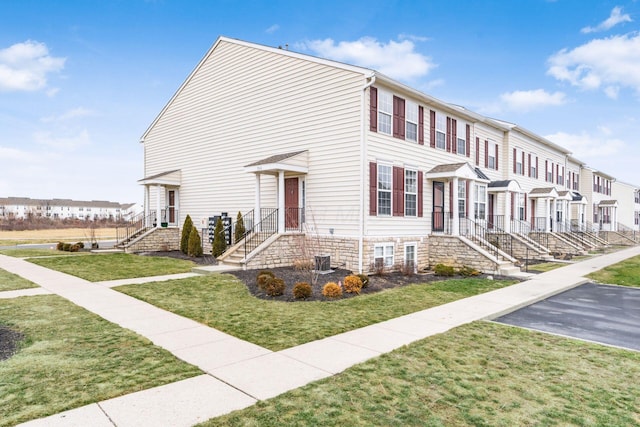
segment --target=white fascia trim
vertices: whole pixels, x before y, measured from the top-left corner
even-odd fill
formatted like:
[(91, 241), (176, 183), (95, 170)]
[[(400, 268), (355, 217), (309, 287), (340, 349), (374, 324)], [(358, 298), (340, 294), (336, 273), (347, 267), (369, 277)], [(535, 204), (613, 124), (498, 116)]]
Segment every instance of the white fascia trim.
[(291, 172), (295, 172), (304, 174), (308, 174), (308, 167), (298, 166), (289, 165), (281, 163), (272, 163), (268, 164), (251, 166), (244, 167), (245, 172), (252, 173), (275, 173), (279, 171)]

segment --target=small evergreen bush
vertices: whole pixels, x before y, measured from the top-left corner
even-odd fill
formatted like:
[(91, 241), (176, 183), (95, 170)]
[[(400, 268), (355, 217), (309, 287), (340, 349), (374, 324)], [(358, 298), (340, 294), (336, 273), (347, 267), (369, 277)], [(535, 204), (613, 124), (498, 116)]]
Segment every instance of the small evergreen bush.
[(463, 266), (463, 267), (459, 269), (459, 274), (465, 277), (472, 277), (477, 276), (481, 274), (480, 271), (477, 270), (471, 267), (465, 266)]
[(80, 250), (80, 246), (76, 244), (71, 244), (69, 247), (69, 251), (72, 252), (78, 252)]
[(84, 243), (82, 242), (78, 242), (74, 245), (76, 245), (80, 248), (78, 249), (84, 249)]
[(64, 246), (64, 243), (62, 242), (58, 242), (56, 246), (56, 248), (58, 251), (62, 251)]
[(63, 243), (63, 251), (65, 251), (69, 252), (71, 247), (71, 244), (69, 243)]
[(198, 231), (196, 227), (192, 226), (191, 234), (189, 234), (188, 247), (188, 255), (192, 257), (200, 257), (203, 255), (203, 251), (200, 236)]
[(337, 283), (333, 282), (329, 282), (323, 286), (322, 295), (328, 298), (337, 298), (341, 296), (342, 296), (342, 289)]
[(310, 284), (306, 282), (299, 282), (294, 285), (293, 290), (293, 294), (296, 299), (304, 299), (309, 298), (312, 294), (312, 288)]
[(354, 293), (359, 294), (362, 288), (362, 281), (358, 276), (354, 275), (350, 275), (345, 277), (343, 285), (345, 293)]
[(188, 254), (189, 242), (189, 238), (191, 231), (193, 227), (193, 223), (190, 215), (187, 215), (183, 225), (181, 237), (180, 247), (180, 251), (185, 254)]
[(362, 288), (366, 288), (369, 284), (369, 282), (370, 280), (368, 275), (364, 274), (357, 274), (356, 276), (361, 279), (362, 284)]
[(224, 233), (224, 227), (221, 219), (219, 219), (216, 224), (214, 231), (214, 237), (212, 247), (212, 256), (217, 257), (224, 253), (226, 249), (226, 243)]
[(234, 243), (238, 243), (244, 236), (246, 232), (246, 230), (241, 212), (239, 211), (237, 215), (236, 223), (234, 233)]
[(442, 264), (438, 264), (434, 267), (434, 271), (435, 275), (440, 276), (450, 277), (455, 275), (455, 271), (453, 266), (449, 266)]
[(264, 288), (267, 282), (271, 279), (275, 278), (275, 276), (271, 271), (265, 270), (261, 270), (258, 274), (256, 278), (256, 284), (258, 288), (264, 290)]
[(264, 286), (264, 290), (267, 295), (272, 296), (278, 296), (283, 294), (285, 290), (285, 283), (283, 279), (277, 278), (269, 278), (266, 282)]

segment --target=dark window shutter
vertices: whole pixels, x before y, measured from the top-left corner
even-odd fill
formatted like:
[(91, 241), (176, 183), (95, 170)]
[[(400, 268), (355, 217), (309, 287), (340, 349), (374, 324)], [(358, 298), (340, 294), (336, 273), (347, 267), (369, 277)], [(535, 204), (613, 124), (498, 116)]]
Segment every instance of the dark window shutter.
[(480, 141), (479, 137), (476, 137), (475, 143), (476, 157), (475, 162), (477, 167), (478, 165), (479, 167), (480, 157)]
[(370, 210), (369, 214), (373, 216), (377, 215), (377, 162), (370, 162)]
[(499, 161), (498, 150), (498, 146), (496, 143), (495, 148), (495, 169), (498, 170), (499, 168)]
[(535, 178), (538, 178), (539, 170), (538, 165), (539, 165), (537, 156), (536, 159), (536, 173)]
[(393, 136), (397, 138), (404, 139), (405, 137), (405, 100), (401, 98), (394, 96), (393, 99)]
[(526, 164), (525, 159), (525, 154), (523, 150), (522, 155), (522, 171), (521, 173), (524, 177), (525, 173), (525, 168)]
[(470, 157), (470, 145), (471, 131), (470, 126), (468, 123), (466, 126), (466, 156), (469, 157)]
[(430, 146), (435, 148), (436, 144), (436, 112), (432, 110), (430, 110)]
[(485, 167), (488, 167), (488, 151), (489, 149), (488, 140), (485, 140), (485, 159)]
[(562, 169), (562, 173), (563, 179), (565, 181), (565, 185), (566, 187), (566, 182), (567, 182), (565, 174), (565, 168), (563, 165)]
[(421, 105), (418, 108), (418, 141), (419, 145), (424, 145), (424, 109)]
[(378, 113), (377, 102), (377, 88), (373, 87), (370, 87), (370, 131), (377, 132), (377, 117)]
[(469, 218), (472, 216), (470, 215), (471, 207), (469, 206), (470, 194), (470, 182), (468, 179), (465, 183), (466, 187), (465, 194), (465, 207), (466, 211), (465, 214), (465, 218)]
[(513, 150), (513, 172), (515, 175), (516, 171), (516, 167), (517, 159), (516, 161), (517, 151), (515, 147)]
[(453, 186), (453, 181), (449, 181), (449, 208), (450, 218), (453, 218), (453, 205), (454, 201)]
[(513, 220), (515, 216), (514, 217), (515, 201), (515, 193), (511, 192), (511, 220)]
[(457, 120), (455, 119), (451, 119), (452, 148), (451, 150), (453, 154), (457, 153)]
[(528, 177), (531, 177), (531, 154), (528, 154)]
[(555, 178), (556, 184), (559, 184), (559, 166), (560, 165), (556, 164), (556, 180)]
[(545, 160), (545, 174), (544, 178), (547, 183), (548, 181), (548, 162), (549, 161)]
[(393, 216), (404, 216), (404, 168), (393, 166)]
[(422, 217), (423, 215), (423, 173), (422, 171), (418, 171), (418, 176), (417, 189), (418, 193), (417, 195), (418, 201), (417, 199), (418, 208), (417, 206), (418, 212), (418, 217)]
[(446, 150), (447, 152), (451, 152), (451, 118), (447, 117), (446, 124)]

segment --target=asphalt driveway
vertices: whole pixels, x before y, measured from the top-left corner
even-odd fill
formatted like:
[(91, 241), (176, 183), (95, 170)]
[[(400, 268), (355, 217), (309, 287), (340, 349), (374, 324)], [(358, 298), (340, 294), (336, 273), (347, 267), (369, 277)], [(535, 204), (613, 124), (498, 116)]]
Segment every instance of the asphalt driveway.
[(640, 288), (636, 288), (588, 283), (562, 293), (495, 319), (496, 322), (597, 342), (640, 351)]

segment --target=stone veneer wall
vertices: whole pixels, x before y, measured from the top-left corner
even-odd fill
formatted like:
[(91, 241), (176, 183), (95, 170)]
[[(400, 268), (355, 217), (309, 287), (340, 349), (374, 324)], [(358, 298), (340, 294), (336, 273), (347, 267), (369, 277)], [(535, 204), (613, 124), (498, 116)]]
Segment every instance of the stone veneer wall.
[(482, 272), (494, 272), (498, 270), (498, 264), (493, 260), (480, 253), (459, 238), (454, 236), (440, 235), (431, 235), (429, 238), (429, 264), (431, 268), (440, 263), (458, 268), (465, 266), (474, 268)]
[(127, 247), (125, 248), (125, 252), (130, 253), (153, 251), (176, 250), (180, 250), (180, 232), (178, 228), (156, 228), (150, 233), (135, 241)]
[(607, 231), (600, 231), (598, 236), (606, 240), (609, 244), (629, 246), (633, 246), (638, 243), (633, 242), (631, 238), (623, 235), (617, 232)]
[(560, 239), (556, 234), (552, 233), (548, 233), (548, 247), (551, 252), (556, 252), (577, 255), (583, 250), (575, 247)]
[(512, 240), (512, 251), (511, 255), (515, 258), (519, 260), (530, 259), (537, 259), (542, 258), (542, 254), (538, 251), (527, 244), (523, 241), (514, 236)]
[[(429, 248), (429, 238), (426, 236), (422, 237), (405, 237), (401, 238), (383, 237), (373, 238), (369, 237), (364, 240), (363, 273), (374, 273), (374, 267), (375, 245), (380, 244), (394, 243), (394, 267), (390, 270), (397, 269), (404, 264), (405, 254), (405, 244), (415, 244), (416, 248), (416, 255), (417, 269), (419, 270), (428, 266), (429, 262), (428, 256)], [(357, 263), (353, 271), (357, 270)]]

